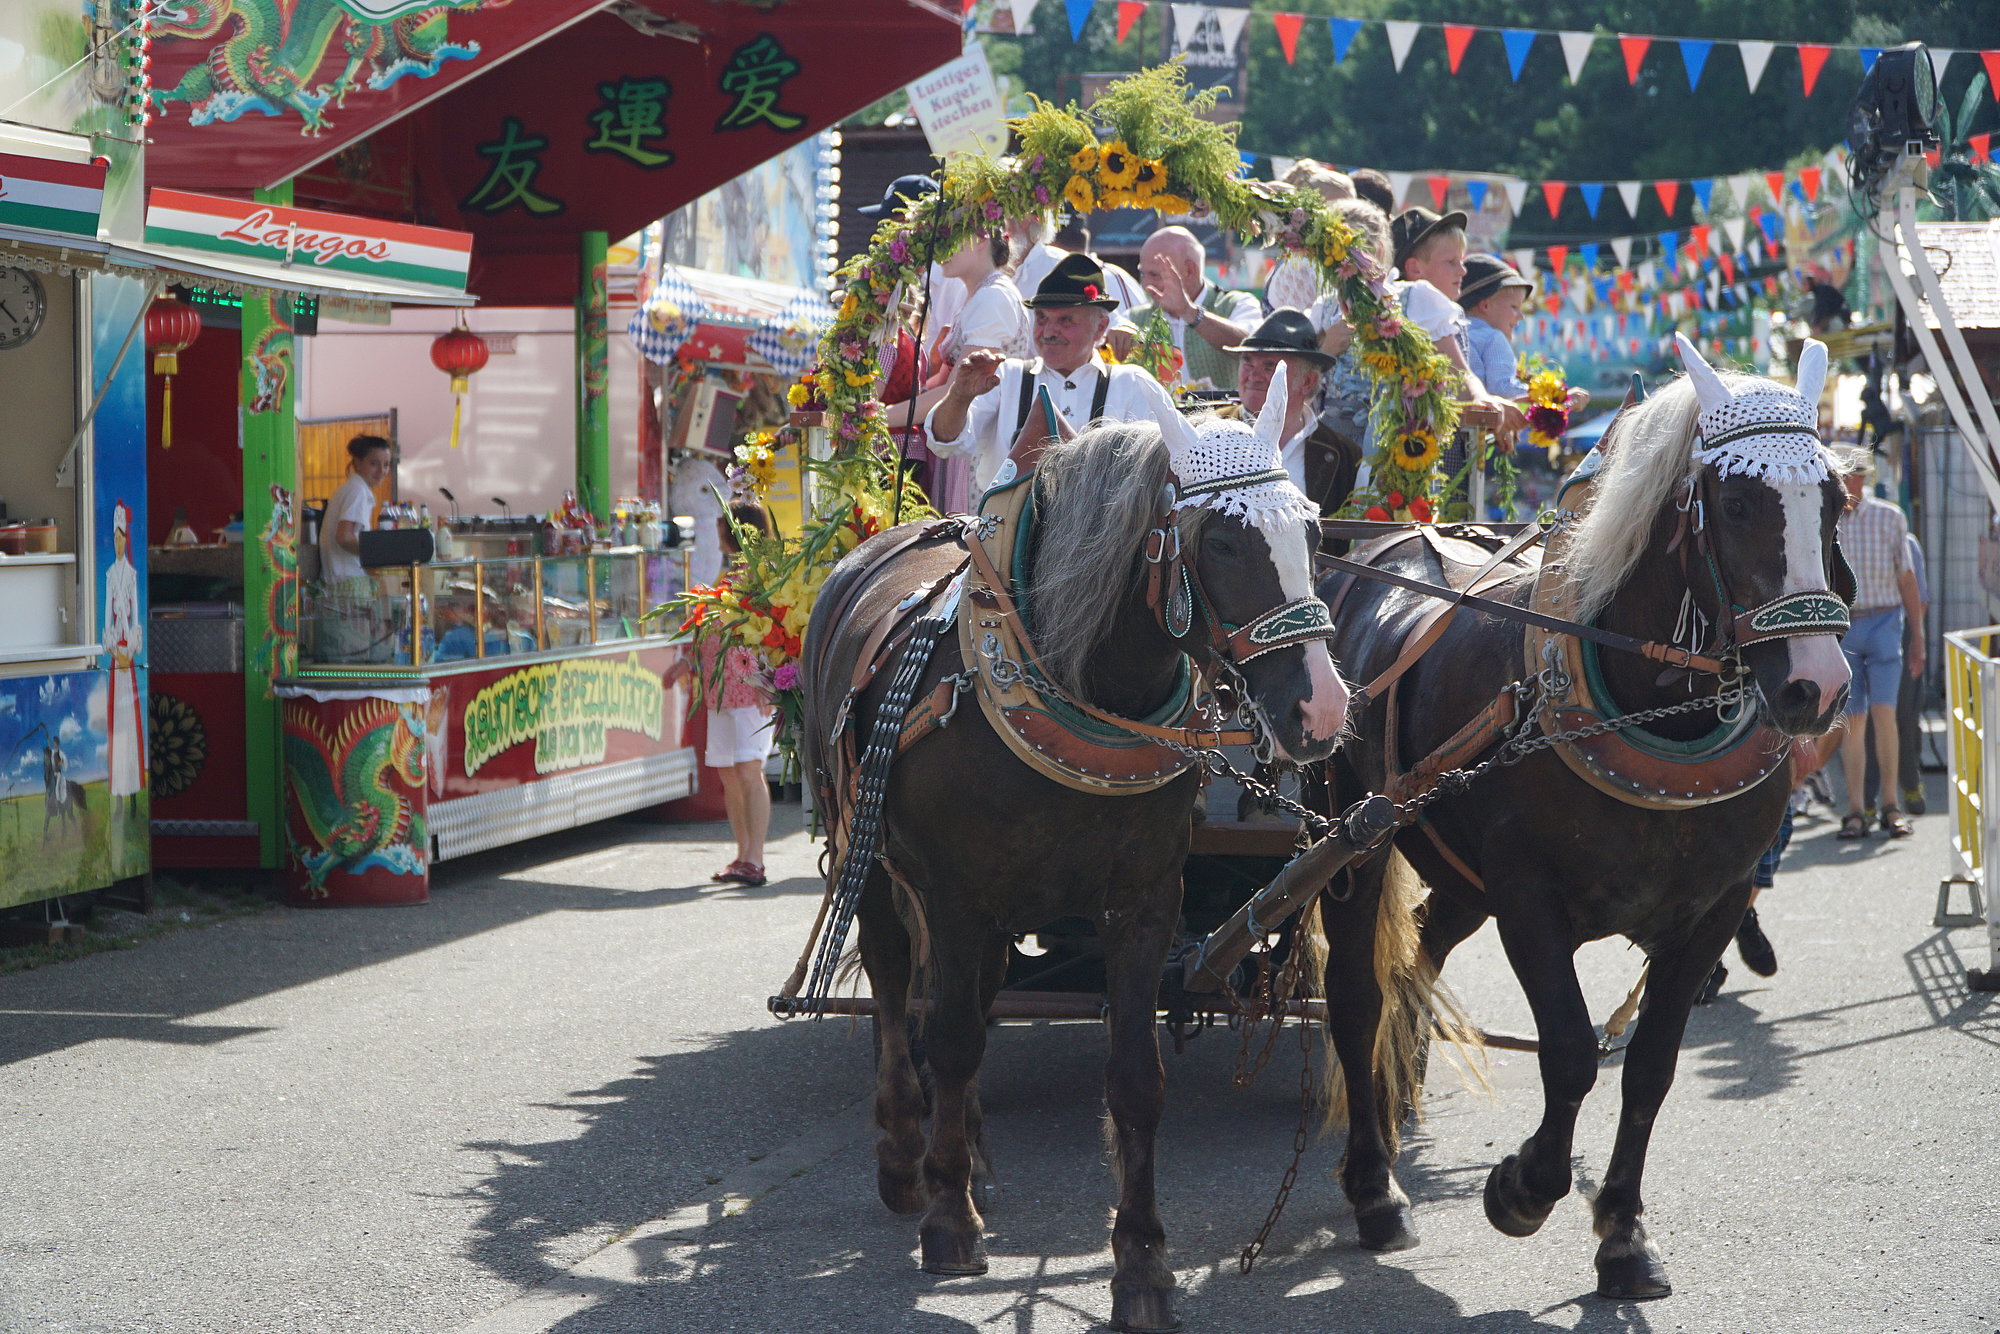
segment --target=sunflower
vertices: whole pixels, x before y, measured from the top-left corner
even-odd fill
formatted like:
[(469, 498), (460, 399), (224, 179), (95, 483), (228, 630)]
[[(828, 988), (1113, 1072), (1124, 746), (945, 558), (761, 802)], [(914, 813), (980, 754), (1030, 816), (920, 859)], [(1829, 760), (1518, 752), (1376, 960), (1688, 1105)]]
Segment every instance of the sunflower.
[(1436, 437), (1422, 430), (1412, 430), (1400, 436), (1395, 442), (1391, 452), (1392, 460), (1397, 467), (1412, 473), (1423, 473), (1432, 467), (1438, 460), (1441, 454), (1441, 448)]
[(1138, 177), (1141, 160), (1121, 141), (1114, 141), (1104, 146), (1099, 154), (1098, 181), (1100, 187), (1107, 189), (1125, 190), (1130, 188)]
[(1097, 208), (1097, 200), (1091, 182), (1086, 176), (1078, 175), (1071, 178), (1064, 187), (1062, 193), (1064, 199), (1076, 213), (1086, 214)]
[(1154, 159), (1138, 159), (1133, 185), (1133, 192), (1142, 198), (1152, 196), (1166, 188), (1168, 176), (1166, 164)]
[(1161, 192), (1150, 196), (1147, 202), (1165, 216), (1179, 216), (1188, 214), (1192, 209), (1192, 203), (1184, 198), (1173, 194)]
[(1073, 172), (1083, 174), (1090, 173), (1097, 168), (1099, 157), (1099, 149), (1094, 143), (1080, 149), (1070, 157), (1069, 164)]

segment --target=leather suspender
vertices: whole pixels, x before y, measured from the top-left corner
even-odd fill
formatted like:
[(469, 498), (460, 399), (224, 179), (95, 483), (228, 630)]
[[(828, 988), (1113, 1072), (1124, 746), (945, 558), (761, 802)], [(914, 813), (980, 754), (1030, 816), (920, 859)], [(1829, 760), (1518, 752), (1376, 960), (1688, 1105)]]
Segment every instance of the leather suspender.
[[(1033, 406), (1037, 375), (1031, 371), (1042, 363), (1038, 361), (1024, 365), (1014, 433), (1018, 435), (1025, 426)], [(1108, 370), (1099, 369), (1097, 373), (1097, 383), (1093, 393), (1090, 413), (1084, 424), (1097, 419), (1103, 415), (1107, 403), (1111, 377)]]

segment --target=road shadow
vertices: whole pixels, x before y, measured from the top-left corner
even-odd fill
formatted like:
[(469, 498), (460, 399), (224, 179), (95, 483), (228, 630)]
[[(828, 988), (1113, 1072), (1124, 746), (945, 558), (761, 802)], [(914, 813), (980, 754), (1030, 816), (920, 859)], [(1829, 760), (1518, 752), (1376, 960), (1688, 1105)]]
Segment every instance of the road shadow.
[[(433, 870), (430, 902), (410, 907), (340, 910), (285, 907), (146, 938), (132, 946), (0, 977), (0, 1066), (103, 1039), (208, 1046), (263, 1032), (260, 1027), (201, 1023), (199, 1016), (262, 996), (471, 938), (551, 913), (623, 911), (711, 899), (737, 900), (816, 895), (824, 888), (817, 878), (792, 877), (755, 889), (700, 882), (637, 890), (612, 885), (566, 882), (558, 872), (564, 862), (618, 856), (631, 846), (728, 845), (727, 824), (673, 825), (615, 819), (442, 863)], [(802, 816), (795, 806), (774, 811), (774, 839), (798, 829)], [(543, 878), (541, 870), (552, 863), (559, 874)]]

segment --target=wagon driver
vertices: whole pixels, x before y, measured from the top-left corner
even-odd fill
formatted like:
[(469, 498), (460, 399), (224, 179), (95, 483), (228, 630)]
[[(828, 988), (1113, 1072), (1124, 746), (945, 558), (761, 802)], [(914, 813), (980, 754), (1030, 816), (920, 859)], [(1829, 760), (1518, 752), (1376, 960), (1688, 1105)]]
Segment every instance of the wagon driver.
[(1152, 420), (1170, 431), (1179, 416), (1169, 391), (1144, 370), (1132, 365), (1106, 363), (1098, 355), (1117, 303), (1100, 266), (1088, 256), (1072, 254), (1059, 261), (1024, 304), (1032, 311), (1034, 360), (1009, 359), (991, 350), (972, 350), (956, 365), (946, 393), (925, 420), (932, 451), (944, 457), (964, 453), (971, 457), (975, 498), (995, 484), (1034, 405), (1038, 388), (1045, 388), (1064, 421), (1080, 427), (1097, 419)]

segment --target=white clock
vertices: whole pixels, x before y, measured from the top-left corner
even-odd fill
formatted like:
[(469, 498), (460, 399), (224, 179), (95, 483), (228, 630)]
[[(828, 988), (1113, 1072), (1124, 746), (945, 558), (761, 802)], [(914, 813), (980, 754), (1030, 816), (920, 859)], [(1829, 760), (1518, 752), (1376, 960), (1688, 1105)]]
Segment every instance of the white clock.
[(46, 314), (47, 300), (43, 285), (38, 275), (30, 270), (0, 265), (0, 350), (15, 348), (27, 343), (40, 331)]

